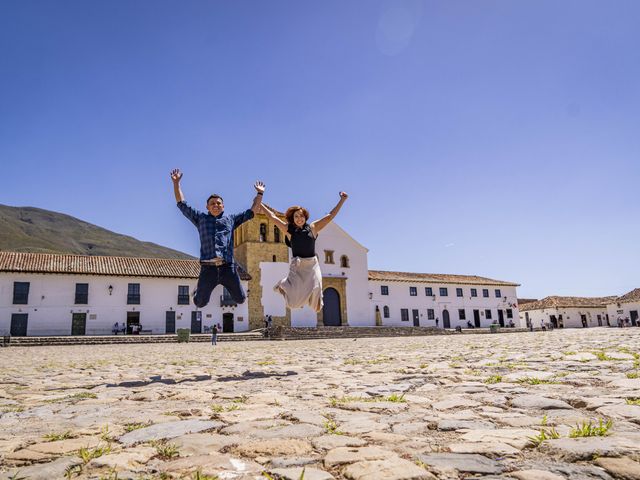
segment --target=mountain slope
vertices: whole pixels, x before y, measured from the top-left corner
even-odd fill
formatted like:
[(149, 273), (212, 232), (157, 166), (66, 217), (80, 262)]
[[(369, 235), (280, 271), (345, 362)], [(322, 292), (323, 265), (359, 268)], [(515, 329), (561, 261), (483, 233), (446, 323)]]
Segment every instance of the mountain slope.
[(59, 253), (68, 253), (72, 254), (160, 258), (193, 259), (190, 255), (149, 242), (143, 242), (129, 236), (118, 234), (68, 215), (32, 207), (15, 207), (0, 205), (0, 250), (22, 252)]

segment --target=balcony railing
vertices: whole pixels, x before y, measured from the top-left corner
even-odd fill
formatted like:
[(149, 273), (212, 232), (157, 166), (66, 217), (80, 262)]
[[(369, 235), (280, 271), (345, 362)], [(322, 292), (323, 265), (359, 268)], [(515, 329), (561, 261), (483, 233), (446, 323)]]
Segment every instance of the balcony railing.
[(180, 305), (189, 305), (190, 303), (189, 295), (187, 294), (179, 294), (178, 297), (177, 304)]

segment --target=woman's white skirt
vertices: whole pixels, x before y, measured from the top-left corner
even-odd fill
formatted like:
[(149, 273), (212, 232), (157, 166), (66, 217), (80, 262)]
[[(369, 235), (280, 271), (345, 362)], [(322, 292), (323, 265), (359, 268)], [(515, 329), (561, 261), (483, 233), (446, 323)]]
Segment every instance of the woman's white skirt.
[(322, 293), (322, 275), (317, 256), (309, 258), (294, 257), (291, 262), (288, 276), (280, 281), (274, 286), (274, 290), (283, 294), (287, 307), (291, 309), (301, 308), (305, 305), (308, 305), (317, 312), (321, 310), (323, 306)]

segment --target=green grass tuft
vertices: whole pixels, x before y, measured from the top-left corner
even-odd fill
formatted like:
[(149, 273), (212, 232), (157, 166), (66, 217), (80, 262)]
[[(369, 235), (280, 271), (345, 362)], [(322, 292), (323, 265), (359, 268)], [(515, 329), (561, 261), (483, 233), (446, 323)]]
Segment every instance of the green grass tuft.
[(612, 420), (608, 420), (604, 423), (603, 419), (599, 419), (598, 425), (593, 424), (591, 421), (587, 422), (583, 422), (582, 424), (578, 425), (570, 431), (569, 436), (571, 438), (587, 437), (598, 436), (604, 436), (608, 435), (608, 432), (613, 425)]

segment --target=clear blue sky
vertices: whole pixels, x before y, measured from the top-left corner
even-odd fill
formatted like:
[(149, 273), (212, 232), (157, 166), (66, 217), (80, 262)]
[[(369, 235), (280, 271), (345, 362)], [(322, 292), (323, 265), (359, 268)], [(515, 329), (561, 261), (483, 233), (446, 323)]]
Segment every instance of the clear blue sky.
[(473, 274), (520, 282), (519, 296), (622, 294), (640, 285), (640, 28), (640, 2), (575, 0), (319, 1), (48, 1), (0, 1), (0, 155), (3, 177), (0, 204), (32, 206), (63, 212), (103, 227), (194, 254), (198, 252), (196, 231), (175, 207), (168, 171), (177, 166), (185, 172), (183, 188), (190, 203), (201, 207), (211, 191), (224, 195), (227, 212), (248, 207), (256, 178), (267, 183), (266, 201), (280, 210), (295, 202), (307, 206), (314, 217), (328, 212), (343, 188), (351, 195), (337, 222), (369, 249), (369, 268), (422, 272)]

